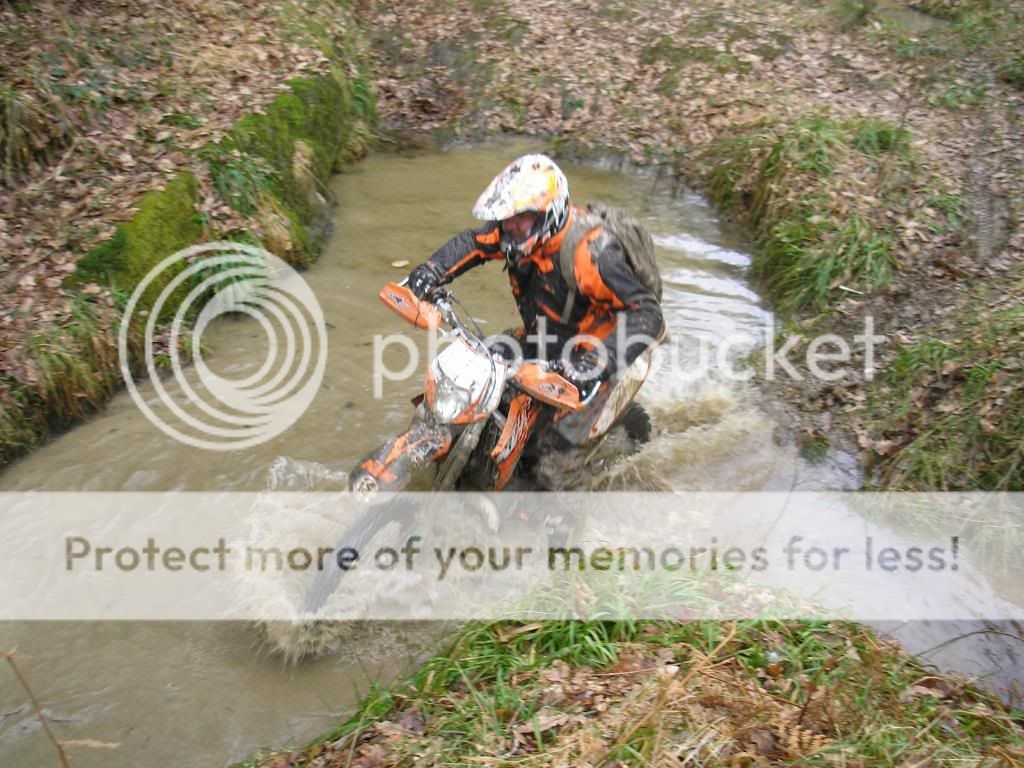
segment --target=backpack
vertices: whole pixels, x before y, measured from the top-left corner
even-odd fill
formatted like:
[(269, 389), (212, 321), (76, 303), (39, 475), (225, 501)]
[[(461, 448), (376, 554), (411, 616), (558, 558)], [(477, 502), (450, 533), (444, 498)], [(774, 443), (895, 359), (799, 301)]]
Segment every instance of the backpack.
[(627, 260), (637, 277), (655, 296), (660, 304), (662, 297), (662, 283), (655, 256), (653, 240), (650, 233), (637, 219), (621, 209), (606, 206), (602, 203), (591, 203), (575, 219), (560, 248), (559, 259), (562, 274), (569, 287), (569, 293), (560, 319), (562, 323), (567, 323), (572, 311), (579, 288), (575, 275), (574, 262), (576, 248), (585, 236), (596, 227), (602, 226), (620, 241), (625, 252)]

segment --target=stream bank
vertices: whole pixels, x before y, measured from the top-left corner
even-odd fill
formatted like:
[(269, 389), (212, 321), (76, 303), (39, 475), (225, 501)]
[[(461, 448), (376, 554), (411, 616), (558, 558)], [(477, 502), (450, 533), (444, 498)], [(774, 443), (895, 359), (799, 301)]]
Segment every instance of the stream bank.
[[(0, 388), (0, 467), (102, 408), (122, 383), (116, 346), (121, 314), (132, 291), (163, 258), (197, 243), (226, 240), (261, 246), (295, 267), (307, 267), (319, 254), (330, 231), (333, 204), (326, 181), (366, 153), (375, 119), (375, 103), (364, 75), (358, 28), (343, 3), (298, 4), (228, 3), (211, 9), (186, 4), (170, 13), (158, 4), (139, 3), (128, 12), (112, 1), (90, 9), (59, 35), (51, 28), (62, 23), (60, 8), (5, 7), (0, 82), (8, 90), (11, 125), (27, 104), (61, 118), (64, 133), (56, 137), (29, 122), (6, 138), (3, 183), (14, 193), (5, 200), (0, 238), (4, 286)], [(184, 262), (165, 270), (140, 299), (142, 311), (184, 267)], [(142, 323), (133, 322), (129, 332), (129, 365), (141, 364)], [(188, 291), (183, 286), (165, 303), (161, 321), (170, 319)], [(103, 38), (111, 16), (124, 24), (121, 37)], [(169, 351), (158, 328), (156, 358), (166, 358)], [(60, 214), (44, 222), (40, 216), (58, 202)], [(17, 139), (31, 143), (35, 151), (21, 155)], [(82, 93), (68, 85), (77, 78), (90, 86)], [(63, 183), (55, 191), (47, 185), (54, 177)]]
[(406, 682), (371, 692), (350, 719), (300, 750), (267, 752), (240, 763), (236, 768), (322, 768), (338, 765), (367, 768), (420, 765), (523, 764), (542, 766), (660, 765), (936, 765), (1017, 765), (1024, 751), (1024, 724), (989, 694), (933, 673), (893, 644), (859, 625), (761, 622), (672, 624), (620, 622), (546, 622), (537, 624), (471, 624)]

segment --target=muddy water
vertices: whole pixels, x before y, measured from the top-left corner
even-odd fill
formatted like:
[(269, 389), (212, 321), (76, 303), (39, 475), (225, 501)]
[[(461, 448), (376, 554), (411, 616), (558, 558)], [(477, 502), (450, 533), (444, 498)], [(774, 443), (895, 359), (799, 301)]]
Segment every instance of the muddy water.
[[(387, 435), (404, 427), (409, 417), (408, 399), (419, 390), (419, 376), (385, 385), (383, 399), (373, 398), (373, 334), (406, 331), (406, 326), (380, 305), (375, 295), (384, 282), (402, 277), (408, 269), (391, 263), (421, 260), (452, 233), (472, 223), (466, 211), (496, 170), (529, 146), (516, 144), (410, 157), (373, 156), (352, 173), (333, 181), (339, 204), (335, 235), (317, 265), (304, 275), (322, 306), (328, 326), (328, 361), (323, 385), (308, 412), (283, 435), (253, 449), (211, 454), (176, 442), (147, 422), (126, 394), (115, 398), (105, 413), (28, 457), (0, 477), (0, 490), (256, 490), (266, 487), (269, 467), (278, 466), (278, 484), (292, 482), (297, 464), (274, 464), (279, 457), (326, 464), (341, 472)], [(302, 742), (337, 720), (372, 679), (393, 675), (430, 645), (422, 629), (382, 627), (352, 638), (340, 654), (290, 668), (260, 652), (254, 630), (241, 624), (53, 624), (0, 625), (0, 644), (31, 656), (22, 665), (56, 724), (59, 737), (121, 743), (116, 753), (84, 751), (75, 755), (75, 766), (130, 764), (201, 766), (224, 764), (262, 745)], [(701, 370), (728, 339), (730, 354), (739, 355), (763, 340), (768, 313), (744, 277), (749, 261), (740, 238), (723, 227), (703, 200), (694, 196), (675, 197), (649, 179), (600, 169), (566, 166), (575, 199), (598, 198), (633, 209), (655, 233), (665, 284), (665, 312), (672, 340), (659, 354), (671, 357), (641, 394), (654, 419), (657, 436), (642, 452), (598, 476), (596, 487), (702, 489), (850, 488), (859, 483), (856, 466), (842, 455), (814, 468), (802, 461), (792, 445), (776, 443), (774, 423), (745, 400), (740, 386)], [(52, 762), (54, 755), (9, 676), (0, 675), (0, 763), (22, 767)], [(489, 333), (517, 324), (505, 277), (492, 263), (459, 280), (458, 295)], [(254, 321), (219, 320), (204, 338), (217, 370), (242, 375), (263, 360), (263, 337)]]

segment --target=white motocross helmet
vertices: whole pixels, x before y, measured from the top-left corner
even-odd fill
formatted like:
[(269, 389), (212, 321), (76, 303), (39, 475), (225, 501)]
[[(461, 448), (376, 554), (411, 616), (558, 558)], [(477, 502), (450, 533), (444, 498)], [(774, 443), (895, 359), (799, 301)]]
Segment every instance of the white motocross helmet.
[(514, 243), (503, 230), (500, 245), (507, 258), (528, 254), (560, 230), (564, 224), (568, 213), (568, 183), (564, 174), (550, 158), (542, 154), (527, 154), (516, 159), (494, 178), (478, 199), (472, 211), (474, 218), (489, 221), (501, 221), (527, 211), (535, 211), (540, 214), (534, 227), (523, 241)]

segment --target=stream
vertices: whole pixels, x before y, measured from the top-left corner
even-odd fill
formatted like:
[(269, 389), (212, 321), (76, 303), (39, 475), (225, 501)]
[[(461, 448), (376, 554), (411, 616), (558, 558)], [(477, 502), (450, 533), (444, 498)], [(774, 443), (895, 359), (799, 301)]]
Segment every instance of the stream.
[[(335, 233), (315, 266), (303, 274), (322, 306), (327, 325), (328, 357), (324, 381), (310, 408), (290, 429), (264, 444), (233, 452), (206, 452), (175, 441), (153, 426), (122, 391), (101, 414), (15, 464), (0, 476), (0, 491), (260, 491), (270, 484), (285, 488), (314, 461), (341, 473), (409, 420), (409, 399), (420, 390), (420, 375), (385, 384), (383, 399), (373, 397), (372, 335), (404, 331), (405, 325), (382, 306), (376, 295), (385, 282), (399, 279), (455, 232), (473, 224), (468, 211), (482, 188), (513, 157), (538, 146), (517, 142), (414, 155), (374, 155), (331, 183), (338, 199)], [(289, 666), (265, 650), (252, 626), (240, 623), (104, 622), (0, 623), (0, 648), (18, 647), (22, 669), (62, 739), (92, 739), (121, 745), (115, 750), (75, 750), (75, 768), (121, 764), (207, 768), (240, 759), (261, 746), (301, 744), (337, 722), (374, 681), (391, 680), (429, 653), (437, 637), (420, 625), (385, 624), (362, 628), (338, 654)], [(564, 164), (574, 201), (597, 199), (633, 210), (654, 233), (664, 281), (664, 310), (669, 331), (674, 363), (646, 384), (639, 397), (652, 416), (656, 437), (639, 453), (604, 470), (594, 487), (615, 490), (790, 490), (855, 489), (861, 480), (854, 457), (833, 453), (817, 465), (806, 462), (741, 385), (699, 370), (697, 335), (712, 346), (727, 337), (738, 355), (763, 343), (770, 312), (747, 280), (749, 261), (742, 234), (722, 223), (705, 200), (689, 192), (674, 196), (663, 181), (604, 168)], [(12, 676), (0, 670), (0, 764), (17, 767), (56, 764), (56, 756)], [(1021, 643), (1000, 636), (980, 635), (944, 646), (934, 658), (943, 667), (993, 679), (1002, 690), (1024, 677)], [(456, 286), (459, 297), (490, 334), (518, 324), (506, 278), (493, 263), (465, 275)], [(225, 373), (242, 375), (259, 365), (264, 338), (255, 320), (220, 318), (204, 336), (212, 366)], [(925, 651), (979, 626), (967, 623), (886, 626), (912, 650)]]

